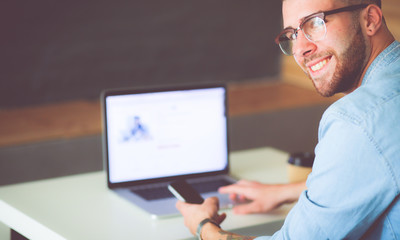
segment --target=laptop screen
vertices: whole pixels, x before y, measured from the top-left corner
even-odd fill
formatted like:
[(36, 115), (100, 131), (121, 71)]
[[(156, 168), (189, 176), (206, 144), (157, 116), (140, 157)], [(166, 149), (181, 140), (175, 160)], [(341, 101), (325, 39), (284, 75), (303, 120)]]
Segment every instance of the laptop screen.
[(226, 169), (228, 164), (228, 146), (226, 104), (226, 89), (222, 86), (206, 88), (130, 93), (104, 95), (105, 139), (105, 144), (108, 163), (108, 177), (111, 184), (169, 177), (219, 171)]

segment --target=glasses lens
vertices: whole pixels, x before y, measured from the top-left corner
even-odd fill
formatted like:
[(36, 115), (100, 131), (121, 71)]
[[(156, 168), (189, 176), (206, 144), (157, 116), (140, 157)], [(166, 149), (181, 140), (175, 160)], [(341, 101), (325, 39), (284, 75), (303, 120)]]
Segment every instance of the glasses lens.
[(288, 40), (286, 41), (281, 41), (279, 44), (280, 47), (283, 53), (289, 56), (293, 55), (293, 50), (292, 52), (293, 46), (293, 40)]
[(314, 17), (303, 23), (302, 29), (305, 35), (309, 40), (314, 42), (319, 41), (324, 39), (326, 34), (326, 26), (324, 20), (319, 17)]
[(293, 42), (296, 38), (296, 34), (292, 31), (286, 31), (281, 34), (279, 38), (279, 45), (283, 53), (287, 55), (292, 55)]

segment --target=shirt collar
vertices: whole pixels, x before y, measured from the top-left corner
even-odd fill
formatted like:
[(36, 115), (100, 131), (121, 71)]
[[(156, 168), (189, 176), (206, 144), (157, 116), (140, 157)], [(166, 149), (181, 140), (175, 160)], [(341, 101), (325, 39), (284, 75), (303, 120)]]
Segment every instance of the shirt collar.
[(391, 63), (400, 57), (400, 44), (398, 41), (394, 41), (376, 57), (368, 69), (364, 77), (361, 85), (363, 85), (371, 81), (374, 77), (374, 75), (378, 73)]

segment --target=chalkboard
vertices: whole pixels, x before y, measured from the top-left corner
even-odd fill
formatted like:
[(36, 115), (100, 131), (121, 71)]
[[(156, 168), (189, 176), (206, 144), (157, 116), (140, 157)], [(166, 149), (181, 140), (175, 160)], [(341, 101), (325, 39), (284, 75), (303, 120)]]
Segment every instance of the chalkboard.
[(275, 76), (279, 74), (280, 60), (279, 48), (274, 44), (274, 38), (281, 28), (281, 1), (259, 0), (141, 0), (137, 1), (117, 0), (109, 1), (99, 0), (69, 1), (37, 0), (33, 1), (3, 0), (1, 10), (1, 33), (0, 44), (2, 50), (0, 55), (1, 67), (0, 108), (8, 108), (81, 99), (96, 99), (104, 88), (111, 88), (152, 86), (162, 84), (198, 82), (235, 82)]

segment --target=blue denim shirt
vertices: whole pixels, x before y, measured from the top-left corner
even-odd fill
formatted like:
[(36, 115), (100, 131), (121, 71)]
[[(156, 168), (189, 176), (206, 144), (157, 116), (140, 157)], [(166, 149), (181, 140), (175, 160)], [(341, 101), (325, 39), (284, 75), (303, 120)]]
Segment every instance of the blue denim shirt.
[[(316, 156), (312, 172), (309, 176), (307, 182), (307, 190), (302, 193), (298, 202), (289, 213), (281, 230), (275, 233), (270, 239), (400, 239), (400, 88), (400, 43), (396, 41), (389, 46), (376, 58), (368, 69), (359, 88), (339, 100), (327, 109), (320, 122), (319, 131), (319, 141), (315, 150)], [(269, 239), (267, 236), (256, 239)]]

